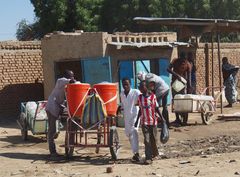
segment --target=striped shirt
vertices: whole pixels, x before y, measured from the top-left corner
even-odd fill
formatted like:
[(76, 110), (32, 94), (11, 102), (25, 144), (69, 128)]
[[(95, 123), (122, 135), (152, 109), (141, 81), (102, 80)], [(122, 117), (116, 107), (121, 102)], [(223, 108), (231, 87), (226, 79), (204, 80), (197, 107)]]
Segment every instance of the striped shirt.
[(157, 125), (157, 118), (155, 114), (156, 114), (156, 108), (159, 107), (157, 101), (155, 94), (152, 94), (148, 96), (143, 96), (145, 95), (141, 94), (138, 99), (138, 103), (141, 110), (141, 124), (144, 125)]

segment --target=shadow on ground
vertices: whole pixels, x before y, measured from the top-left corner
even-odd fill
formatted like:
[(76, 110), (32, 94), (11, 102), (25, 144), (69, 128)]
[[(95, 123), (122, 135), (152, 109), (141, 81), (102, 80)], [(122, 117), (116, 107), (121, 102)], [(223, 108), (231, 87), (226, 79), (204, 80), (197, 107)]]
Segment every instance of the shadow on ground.
[(92, 157), (88, 156), (75, 156), (69, 159), (63, 155), (60, 156), (56, 158), (49, 158), (51, 157), (47, 154), (39, 154), (33, 153), (35, 154), (16, 152), (8, 152), (4, 153), (0, 153), (0, 156), (12, 159), (27, 160), (32, 160), (31, 164), (37, 161), (44, 161), (44, 163), (52, 163), (56, 164), (63, 163), (69, 163), (73, 166), (81, 164), (82, 165), (90, 165), (88, 164), (95, 165), (100, 165), (113, 164), (114, 162), (115, 161), (111, 161), (111, 158), (107, 156), (100, 155)]
[(222, 116), (223, 117), (218, 117), (217, 120), (222, 121), (240, 121), (240, 116), (230, 116), (226, 117)]
[(5, 142), (9, 144), (8, 145), (1, 147), (3, 148), (20, 147), (30, 147), (40, 143), (46, 143), (46, 137), (39, 137), (39, 136), (37, 137), (29, 135), (28, 138), (28, 140), (24, 141), (21, 136), (22, 135), (18, 135), (10, 136), (6, 135), (5, 137), (1, 137), (0, 140), (1, 142)]
[(0, 156), (9, 158), (14, 159), (30, 160), (33, 160), (32, 164), (35, 161), (41, 160), (45, 160), (48, 159), (49, 155), (45, 154), (32, 154), (17, 152), (7, 152), (5, 153), (0, 153)]
[(75, 156), (70, 159), (69, 159), (66, 161), (71, 163), (74, 162), (74, 165), (72, 166), (78, 165), (80, 163), (82, 165), (90, 165), (88, 164), (94, 165), (98, 165), (115, 164), (134, 164), (132, 163), (138, 164), (142, 164), (142, 162), (132, 162), (130, 158), (122, 158), (115, 161), (111, 159), (110, 155), (108, 154), (104, 154), (106, 155), (96, 155), (98, 156), (91, 155), (93, 156), (85, 155)]

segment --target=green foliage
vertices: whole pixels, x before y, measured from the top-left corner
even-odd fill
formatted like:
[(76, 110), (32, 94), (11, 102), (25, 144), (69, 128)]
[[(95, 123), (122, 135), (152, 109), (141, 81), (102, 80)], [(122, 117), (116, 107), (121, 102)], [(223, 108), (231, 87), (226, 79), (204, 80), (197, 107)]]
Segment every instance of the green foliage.
[(31, 4), (32, 3), (34, 7), (34, 11), (40, 25), (42, 29), (42, 35), (51, 32), (55, 30), (64, 30), (64, 26), (66, 17), (67, 5), (67, 1), (61, 0), (31, 0)]
[[(162, 17), (166, 18), (170, 17), (193, 18), (211, 18), (234, 19), (240, 19), (240, 0), (30, 0), (34, 7), (36, 18), (36, 23), (29, 25), (24, 21), (20, 21), (17, 35), (21, 40), (24, 35), (33, 37), (31, 38), (39, 38), (48, 33), (54, 31), (72, 31), (79, 29), (86, 31), (105, 31), (109, 32), (120, 31), (135, 31), (139, 30), (133, 20), (133, 18), (137, 16), (146, 17)], [(159, 30), (159, 28), (154, 28), (153, 26), (152, 30)], [(166, 30), (166, 28), (161, 28), (161, 30)], [(232, 40), (232, 36), (228, 39)]]
[(76, 0), (75, 6), (76, 8), (76, 27), (85, 31), (98, 31), (99, 29), (100, 14), (103, 1), (104, 0)]
[[(103, 5), (101, 12), (101, 17), (102, 15), (101, 22), (101, 29), (108, 32), (121, 31), (127, 30), (133, 28), (133, 23), (132, 19), (139, 14), (140, 7), (139, 6), (140, 0), (109, 0), (104, 0)], [(142, 0), (140, 1), (143, 1), (143, 4), (145, 4), (144, 0)], [(145, 10), (147, 9), (142, 9)]]
[(29, 38), (29, 33), (31, 33), (31, 29), (32, 30), (30, 26), (28, 25), (26, 20), (24, 19), (16, 25), (18, 25), (17, 33), (16, 31), (16, 36), (18, 40), (27, 40), (32, 38), (30, 36)]
[(33, 40), (39, 38), (39, 30), (38, 32), (39, 28), (38, 23), (31, 24), (27, 24), (29, 23), (24, 19), (20, 21), (17, 25), (18, 26), (16, 34), (16, 38), (19, 40), (24, 41)]

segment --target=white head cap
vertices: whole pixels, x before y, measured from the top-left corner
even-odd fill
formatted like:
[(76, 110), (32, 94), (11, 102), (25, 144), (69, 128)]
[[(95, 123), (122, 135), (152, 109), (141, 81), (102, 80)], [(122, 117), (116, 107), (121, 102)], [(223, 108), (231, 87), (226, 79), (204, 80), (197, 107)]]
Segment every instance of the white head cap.
[(146, 73), (143, 71), (141, 71), (137, 73), (137, 78), (141, 81), (142, 81), (146, 79)]

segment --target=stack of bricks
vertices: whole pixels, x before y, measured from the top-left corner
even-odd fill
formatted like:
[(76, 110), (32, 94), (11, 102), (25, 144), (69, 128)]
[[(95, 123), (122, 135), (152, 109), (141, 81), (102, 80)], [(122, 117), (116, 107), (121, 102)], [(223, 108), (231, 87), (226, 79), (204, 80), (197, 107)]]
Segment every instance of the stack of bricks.
[(29, 41), (25, 42), (15, 41), (9, 41), (7, 42), (0, 42), (0, 104), (0, 115), (15, 115), (19, 114), (20, 108), (20, 102), (30, 101), (31, 100), (43, 100), (43, 84), (42, 86), (43, 78), (42, 60), (41, 53), (41, 41)]

